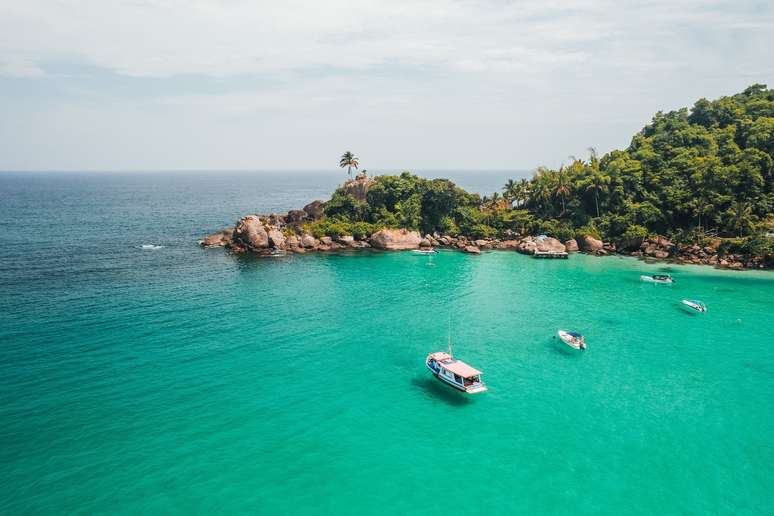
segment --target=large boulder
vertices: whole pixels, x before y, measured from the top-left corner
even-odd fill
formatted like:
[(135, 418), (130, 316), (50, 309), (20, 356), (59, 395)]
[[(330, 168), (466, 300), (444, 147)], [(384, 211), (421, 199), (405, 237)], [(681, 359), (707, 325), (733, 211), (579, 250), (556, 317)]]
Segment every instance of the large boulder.
[(414, 249), (418, 248), (422, 239), (420, 235), (417, 231), (412, 231), (404, 229), (383, 229), (371, 235), (370, 241), (372, 246), (379, 249), (390, 250), (397, 250)]
[(342, 185), (341, 190), (344, 193), (350, 195), (359, 201), (366, 201), (366, 196), (368, 191), (375, 182), (375, 179), (369, 177), (365, 174), (358, 174), (356, 178), (347, 181)]
[(576, 252), (580, 249), (579, 248), (577, 241), (574, 239), (568, 239), (564, 244), (568, 253), (571, 252)]
[(285, 221), (288, 223), (295, 223), (305, 221), (308, 217), (307, 213), (303, 210), (289, 210), (285, 217)]
[(301, 246), (308, 249), (313, 249), (317, 247), (319, 243), (313, 236), (308, 234), (303, 234), (300, 240)]
[(352, 247), (355, 242), (355, 240), (353, 236), (349, 235), (341, 235), (336, 238), (336, 241), (344, 246), (348, 247)]
[(465, 253), (473, 254), (477, 254), (477, 255), (481, 253), (481, 251), (479, 247), (473, 245), (469, 245), (462, 248)]
[(582, 238), (581, 242), (581, 246), (584, 251), (590, 252), (594, 253), (602, 250), (604, 246), (603, 242), (589, 235), (587, 235)]
[(550, 252), (561, 253), (566, 252), (566, 247), (558, 239), (551, 237), (545, 237), (547, 238), (538, 239), (536, 243), (536, 247), (537, 251), (546, 252)]
[(267, 232), (257, 215), (251, 215), (242, 218), (237, 223), (233, 233), (233, 241), (240, 246), (243, 246), (249, 250), (255, 250), (264, 249), (269, 247), (269, 237)]
[(517, 247), (516, 250), (521, 253), (528, 254), (534, 254), (537, 248), (537, 244), (533, 237), (527, 237), (520, 242)]
[(503, 240), (496, 245), (497, 249), (516, 249), (518, 246), (520, 242), (519, 240)]
[(314, 221), (321, 219), (323, 217), (325, 204), (322, 200), (316, 200), (304, 206), (303, 211), (307, 214), (308, 218)]
[(277, 249), (284, 249), (286, 246), (286, 241), (285, 237), (282, 232), (277, 229), (270, 229), (268, 232), (269, 241), (271, 246)]

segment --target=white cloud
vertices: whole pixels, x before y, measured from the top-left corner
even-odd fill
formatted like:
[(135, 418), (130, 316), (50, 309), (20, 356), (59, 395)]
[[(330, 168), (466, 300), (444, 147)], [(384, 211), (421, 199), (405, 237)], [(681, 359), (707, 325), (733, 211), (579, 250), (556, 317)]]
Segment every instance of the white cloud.
[[(319, 167), (325, 149), (350, 141), (368, 149), (379, 164), (415, 162), (417, 166), (531, 166), (556, 160), (594, 144), (601, 150), (623, 145), (654, 111), (687, 105), (698, 97), (733, 93), (753, 81), (774, 81), (768, 48), (774, 27), (773, 9), (765, 3), (685, 0), (641, 3), (606, 0), (555, 1), (458, 0), (270, 1), (226, 0), (6, 0), (0, 3), (0, 77), (39, 78), (49, 89), (46, 107), (18, 102), (18, 91), (0, 91), (0, 107), (14, 113), (0, 122), (6, 148), (0, 148), (0, 168), (41, 166), (50, 158), (52, 168), (88, 163), (120, 168), (143, 167), (218, 167), (225, 155), (190, 143), (203, 140), (228, 151), (231, 166)], [(56, 146), (63, 124), (78, 128), (87, 121), (102, 128), (119, 122), (122, 145), (135, 145), (131, 153), (115, 152), (125, 162), (109, 162), (111, 143), (107, 132), (81, 128), (103, 150), (97, 155), (90, 145)], [(120, 90), (96, 86), (66, 67), (96, 70), (88, 73), (133, 78), (130, 86)], [(155, 134), (164, 134), (167, 145), (157, 153), (144, 152), (150, 126)], [(284, 156), (275, 163), (269, 150), (289, 150), (300, 145), (309, 149), (289, 164)], [(52, 154), (29, 154), (34, 138), (49, 138)], [(153, 89), (164, 77), (182, 81), (181, 91)], [(260, 143), (247, 148), (234, 142), (250, 141), (243, 133), (260, 135)], [(200, 86), (214, 79), (217, 89)], [(395, 158), (398, 143), (404, 156)]]

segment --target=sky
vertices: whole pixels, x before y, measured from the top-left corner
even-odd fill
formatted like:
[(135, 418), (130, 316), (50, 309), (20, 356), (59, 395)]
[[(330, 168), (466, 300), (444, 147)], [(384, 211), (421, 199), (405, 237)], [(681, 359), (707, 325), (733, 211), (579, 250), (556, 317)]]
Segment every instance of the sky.
[(528, 170), (541, 165), (557, 166), (571, 155), (586, 156), (593, 145), (600, 154), (626, 145), (655, 113), (692, 105), (698, 99), (733, 94), (756, 82), (774, 86), (774, 3), (767, 1), (525, 1), (483, 0), (477, 1), (203, 0), (0, 0), (0, 170), (279, 170), (336, 168), (340, 154), (349, 149), (360, 158), (362, 167), (379, 170), (466, 169)]

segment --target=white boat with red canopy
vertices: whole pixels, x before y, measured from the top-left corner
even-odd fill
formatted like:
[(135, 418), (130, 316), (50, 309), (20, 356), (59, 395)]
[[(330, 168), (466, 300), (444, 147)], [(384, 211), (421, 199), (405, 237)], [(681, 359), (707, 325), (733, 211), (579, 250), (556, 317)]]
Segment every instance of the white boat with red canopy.
[(479, 376), (483, 373), (462, 361), (454, 358), (451, 354), (444, 352), (429, 353), (426, 359), (426, 366), (433, 374), (437, 378), (441, 381), (457, 389), (470, 394), (474, 394), (487, 391), (487, 388)]

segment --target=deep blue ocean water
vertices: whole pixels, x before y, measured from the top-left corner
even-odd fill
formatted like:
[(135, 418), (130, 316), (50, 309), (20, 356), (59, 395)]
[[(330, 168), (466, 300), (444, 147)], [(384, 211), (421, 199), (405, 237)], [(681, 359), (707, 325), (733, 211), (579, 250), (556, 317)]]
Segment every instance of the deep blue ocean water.
[[(772, 514), (774, 485), (774, 272), (721, 272), (710, 268), (649, 264), (631, 259), (575, 256), (566, 261), (539, 261), (507, 251), (472, 256), (447, 251), (431, 258), (402, 253), (307, 255), (272, 260), (232, 256), (220, 249), (201, 250), (195, 241), (250, 212), (283, 211), (326, 196), (342, 178), (341, 172), (196, 173), (1, 173), (0, 182), (0, 512), (7, 514), (85, 513), (446, 514), (451, 511), (506, 514)], [(462, 396), (432, 379), (422, 365), (426, 352), (445, 349), (450, 313), (456, 354), (483, 371), (491, 391), (474, 398)], [(486, 193), (499, 189), (509, 173), (446, 173), (463, 187)], [(573, 354), (553, 337), (559, 328), (577, 329), (587, 336), (589, 351)], [(677, 285), (667, 289), (638, 282), (641, 271), (675, 274)], [(701, 298), (710, 308), (702, 317), (679, 308), (681, 298)]]

